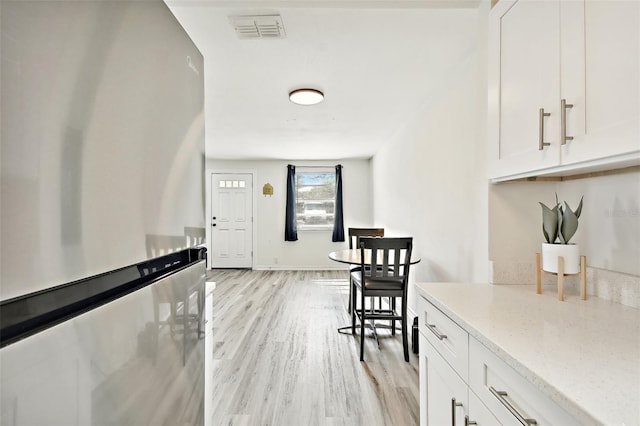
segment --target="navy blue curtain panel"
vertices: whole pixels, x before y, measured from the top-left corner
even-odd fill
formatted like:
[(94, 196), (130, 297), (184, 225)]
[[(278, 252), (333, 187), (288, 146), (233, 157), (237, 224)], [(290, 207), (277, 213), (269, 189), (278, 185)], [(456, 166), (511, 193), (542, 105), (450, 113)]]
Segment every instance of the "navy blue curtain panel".
[(285, 241), (298, 241), (297, 233), (296, 212), (295, 182), (295, 165), (288, 165), (287, 180), (286, 206), (285, 227)]
[(340, 165), (335, 166), (336, 172), (336, 194), (335, 207), (334, 222), (332, 238), (333, 242), (345, 242), (343, 215), (342, 174), (342, 166)]

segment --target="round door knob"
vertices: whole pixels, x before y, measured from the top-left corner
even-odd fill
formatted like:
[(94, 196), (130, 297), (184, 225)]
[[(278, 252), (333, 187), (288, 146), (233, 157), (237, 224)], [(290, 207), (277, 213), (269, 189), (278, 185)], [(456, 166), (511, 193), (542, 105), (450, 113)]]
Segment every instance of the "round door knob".
[(211, 225), (214, 227), (217, 226), (215, 223)]

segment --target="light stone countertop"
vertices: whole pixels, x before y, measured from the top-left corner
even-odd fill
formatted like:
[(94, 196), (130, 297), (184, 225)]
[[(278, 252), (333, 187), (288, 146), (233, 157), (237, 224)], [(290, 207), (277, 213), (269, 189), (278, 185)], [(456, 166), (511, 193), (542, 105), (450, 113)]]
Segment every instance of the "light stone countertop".
[(559, 302), (555, 290), (544, 289), (543, 295), (536, 295), (534, 285), (501, 285), (458, 283), (417, 283), (418, 295), (427, 299), (519, 373), (583, 424), (600, 423), (610, 425), (640, 425), (640, 310), (593, 297), (584, 302), (574, 295), (565, 295), (565, 302)]

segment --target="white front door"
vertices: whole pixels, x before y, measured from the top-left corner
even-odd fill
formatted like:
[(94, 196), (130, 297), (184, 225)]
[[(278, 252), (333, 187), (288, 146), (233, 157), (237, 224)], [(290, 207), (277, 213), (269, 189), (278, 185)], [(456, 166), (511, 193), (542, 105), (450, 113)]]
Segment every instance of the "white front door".
[(253, 193), (252, 174), (236, 173), (227, 173), (223, 174), (213, 173), (211, 177), (212, 190), (211, 203), (211, 237), (210, 258), (211, 268), (252, 268), (252, 263), (253, 221), (252, 214), (252, 205)]

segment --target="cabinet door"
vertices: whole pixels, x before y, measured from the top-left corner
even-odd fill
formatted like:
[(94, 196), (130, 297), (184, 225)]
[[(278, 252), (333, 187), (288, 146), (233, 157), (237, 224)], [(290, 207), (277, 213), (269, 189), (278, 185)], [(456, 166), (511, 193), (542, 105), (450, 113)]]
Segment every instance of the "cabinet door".
[(421, 417), (420, 422), (421, 426), (464, 425), (465, 417), (468, 413), (468, 398), (467, 385), (425, 338), (421, 335), (420, 346), (421, 350), (420, 359), (420, 377)]
[(477, 426), (497, 426), (501, 424), (497, 419), (472, 391), (468, 391), (469, 403), (469, 416), (468, 423), (472, 425), (474, 424)]
[[(492, 10), (490, 18), (489, 50), (490, 58), (489, 106), (491, 158), (490, 174), (495, 177), (551, 167), (559, 164), (560, 158), (558, 125), (559, 127), (560, 67), (559, 1), (520, 0), (516, 1), (502, 0)], [(550, 145), (540, 149), (539, 138)], [(551, 115), (541, 117), (540, 108)]]
[(562, 146), (562, 164), (569, 164), (640, 151), (640, 136), (638, 124), (640, 113), (640, 2), (624, 0), (601, 1), (597, 0), (588, 0), (579, 2), (563, 2), (561, 6), (562, 49), (562, 97), (574, 106), (566, 111), (566, 133), (574, 138)]

